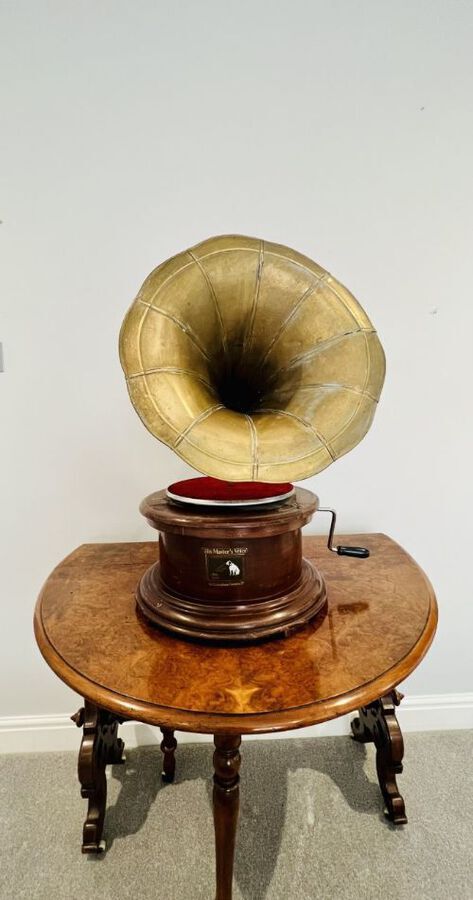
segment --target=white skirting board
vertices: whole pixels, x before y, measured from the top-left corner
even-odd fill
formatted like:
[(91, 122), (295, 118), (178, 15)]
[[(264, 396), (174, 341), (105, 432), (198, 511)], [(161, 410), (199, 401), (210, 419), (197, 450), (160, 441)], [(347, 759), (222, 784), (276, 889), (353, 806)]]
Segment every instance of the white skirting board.
[[(14, 717), (0, 717), (0, 753), (44, 752), (78, 750), (80, 739), (80, 732), (67, 714)], [(397, 712), (401, 727), (405, 732), (414, 731), (473, 729), (473, 693), (406, 696)], [(260, 736), (261, 739), (297, 738), (349, 734), (350, 716), (343, 716), (337, 719), (307, 728)], [(135, 722), (126, 722), (120, 728), (120, 734), (128, 747), (159, 744), (161, 740), (160, 729)], [(212, 736), (178, 732), (178, 743), (212, 741)], [(255, 739), (247, 736), (246, 740)]]

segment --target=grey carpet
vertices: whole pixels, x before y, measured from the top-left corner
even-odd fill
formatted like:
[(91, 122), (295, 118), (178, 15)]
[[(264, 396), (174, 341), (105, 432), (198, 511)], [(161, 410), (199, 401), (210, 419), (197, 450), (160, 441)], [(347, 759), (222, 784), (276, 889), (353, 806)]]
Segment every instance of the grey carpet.
[[(375, 773), (373, 749), (340, 737), (242, 743), (242, 798), (235, 873), (234, 900), (262, 900), (382, 898), (393, 900), (471, 900), (473, 896), (473, 785), (472, 732), (407, 734), (404, 774), (398, 780), (406, 801), (409, 824), (398, 830), (385, 821)], [(72, 753), (11, 756), (0, 757), (0, 897), (4, 900), (23, 898), (42, 900), (181, 900), (213, 900), (213, 831), (211, 809), (211, 748), (203, 744), (187, 744), (178, 749), (178, 776), (175, 785), (161, 786), (159, 748), (144, 748), (128, 752), (127, 768), (113, 767), (110, 781), (106, 823), (107, 853), (99, 859), (80, 854), (81, 829), (86, 803), (80, 797), (76, 779), (76, 756)]]

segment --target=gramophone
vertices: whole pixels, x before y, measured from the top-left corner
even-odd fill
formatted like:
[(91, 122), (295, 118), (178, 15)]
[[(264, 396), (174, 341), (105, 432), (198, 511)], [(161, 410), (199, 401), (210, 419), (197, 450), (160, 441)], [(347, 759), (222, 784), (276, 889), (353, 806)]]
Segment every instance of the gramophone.
[[(159, 265), (145, 281), (124, 320), (120, 335), (120, 357), (132, 403), (148, 430), (204, 476), (176, 483), (145, 498), (139, 510), (159, 533), (159, 559), (143, 576), (137, 589), (137, 606), (149, 620), (178, 636), (217, 641), (250, 641), (290, 632), (320, 614), (326, 602), (326, 587), (321, 573), (302, 554), (301, 529), (321, 507), (313, 492), (291, 484), (318, 473), (359, 443), (370, 427), (384, 380), (385, 365), (383, 349), (368, 316), (348, 290), (315, 262), (288, 247), (254, 238), (233, 235), (213, 237)], [(362, 547), (333, 547), (336, 512), (327, 510), (332, 515), (328, 545), (337, 554), (362, 558), (370, 554)]]

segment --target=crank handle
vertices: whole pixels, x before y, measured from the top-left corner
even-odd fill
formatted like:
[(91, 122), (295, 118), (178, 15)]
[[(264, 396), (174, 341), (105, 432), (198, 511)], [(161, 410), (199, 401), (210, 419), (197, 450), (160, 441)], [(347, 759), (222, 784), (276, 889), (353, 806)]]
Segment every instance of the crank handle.
[(328, 537), (327, 546), (330, 551), (336, 553), (341, 556), (347, 556), (361, 559), (362, 558), (367, 558), (370, 556), (370, 552), (367, 548), (352, 546), (347, 546), (339, 545), (334, 547), (333, 544), (334, 533), (336, 524), (336, 513), (334, 509), (328, 508), (322, 508), (318, 507), (318, 512), (326, 512), (331, 514), (331, 523)]

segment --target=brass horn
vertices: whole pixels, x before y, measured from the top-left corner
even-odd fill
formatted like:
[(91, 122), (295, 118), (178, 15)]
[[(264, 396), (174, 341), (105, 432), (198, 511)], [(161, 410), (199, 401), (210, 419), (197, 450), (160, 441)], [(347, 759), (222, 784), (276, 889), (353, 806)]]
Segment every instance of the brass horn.
[(354, 447), (363, 438), (371, 424), (384, 379), (385, 361), (382, 346), (368, 317), (351, 293), (324, 269), (300, 253), (281, 245), (249, 237), (231, 235), (211, 238), (161, 264), (146, 279), (125, 318), (120, 335), (120, 356), (132, 404), (149, 431), (200, 472), (225, 480), (277, 482), (304, 479), (320, 471)]

